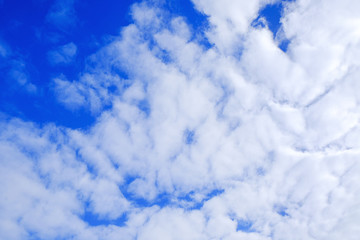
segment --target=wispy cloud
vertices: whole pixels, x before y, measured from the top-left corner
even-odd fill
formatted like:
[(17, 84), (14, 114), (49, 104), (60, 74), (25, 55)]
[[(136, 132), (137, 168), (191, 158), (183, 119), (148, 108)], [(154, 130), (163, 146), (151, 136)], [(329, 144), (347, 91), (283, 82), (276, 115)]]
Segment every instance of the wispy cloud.
[(37, 92), (37, 88), (31, 81), (28, 71), (28, 65), (21, 55), (13, 51), (9, 45), (0, 39), (0, 68), (3, 72), (3, 84), (8, 84), (12, 90), (19, 91), (23, 91), (30, 94), (34, 94)]
[(16, 88), (14, 89), (19, 89), (29, 93), (32, 94), (36, 93), (37, 89), (37, 87), (32, 83), (31, 83), (29, 75), (26, 69), (26, 65), (24, 61), (20, 59), (12, 59), (14, 60), (10, 60), (10, 69), (8, 73), (8, 78), (9, 84), (10, 84)]
[(0, 57), (5, 58), (10, 54), (10, 50), (8, 46), (0, 39)]
[(74, 61), (77, 54), (77, 46), (72, 42), (69, 43), (59, 47), (55, 50), (49, 51), (47, 55), (48, 55), (48, 59), (49, 61), (52, 65), (63, 64), (63, 65), (71, 63)]

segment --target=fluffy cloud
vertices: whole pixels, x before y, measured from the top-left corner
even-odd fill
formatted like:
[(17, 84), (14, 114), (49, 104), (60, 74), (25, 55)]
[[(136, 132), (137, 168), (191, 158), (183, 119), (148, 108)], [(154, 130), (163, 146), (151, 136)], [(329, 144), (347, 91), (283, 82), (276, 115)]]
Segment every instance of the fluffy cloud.
[(360, 39), (357, 13), (360, 6), (354, 1), (298, 1), (285, 3), (279, 35), (291, 41), (285, 54), (279, 47), (277, 40), (266, 26), (262, 28), (250, 25), (261, 9), (275, 1), (228, 1), (220, 6), (212, 1), (193, 1), (197, 9), (207, 15), (212, 26), (205, 32), (213, 46), (209, 47), (199, 43), (182, 17), (171, 17), (158, 6), (146, 2), (133, 5), (132, 12), (134, 23), (124, 28), (118, 38), (89, 58), (89, 64), (74, 82), (62, 76), (53, 80), (53, 86), (60, 102), (71, 108), (83, 107), (97, 113), (97, 122), (87, 131), (62, 128), (52, 125), (41, 127), (15, 119), (2, 119), (0, 137), (1, 145), (1, 190), (0, 207), (2, 214), (0, 221), (1, 238), (18, 239), (34, 236), (43, 239), (64, 238), (85, 239), (254, 239), (357, 239), (360, 233), (357, 224), (360, 219), (359, 156), (359, 106), (357, 77), (360, 63), (357, 57)]

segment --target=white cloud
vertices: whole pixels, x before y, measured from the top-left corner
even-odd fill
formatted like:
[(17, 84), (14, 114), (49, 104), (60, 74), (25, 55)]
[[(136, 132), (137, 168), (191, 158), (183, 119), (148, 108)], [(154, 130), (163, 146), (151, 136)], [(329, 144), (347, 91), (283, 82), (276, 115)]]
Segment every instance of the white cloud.
[[(282, 20), (284, 36), (291, 40), (287, 53), (281, 52), (268, 29), (253, 28), (250, 24), (266, 1), (227, 1), (227, 5), (205, 1), (194, 1), (197, 8), (208, 15), (212, 26), (207, 32), (209, 39), (215, 46), (207, 49), (190, 37), (192, 33), (181, 17), (168, 19), (159, 6), (153, 7), (150, 3), (133, 5), (132, 14), (135, 23), (125, 27), (119, 37), (88, 59), (92, 61), (76, 81), (69, 81), (61, 76), (53, 80), (53, 86), (59, 101), (71, 108), (83, 107), (99, 114), (96, 123), (88, 131), (65, 129), (52, 125), (40, 127), (19, 120), (3, 121), (0, 134), (1, 146), (1, 181), (7, 183), (1, 186), (6, 198), (1, 198), (0, 209), (4, 209), (0, 223), (1, 237), (11, 239), (26, 238), (30, 231), (47, 240), (59, 236), (79, 239), (210, 239), (355, 239), (360, 235), (356, 224), (360, 221), (358, 180), (360, 175), (359, 154), (359, 108), (358, 89), (359, 61), (356, 54), (360, 38), (356, 25), (358, 4), (349, 0), (343, 3), (332, 1), (299, 1), (287, 3)], [(82, 218), (85, 210), (105, 221), (113, 221), (125, 214), (128, 220), (121, 226), (110, 224), (94, 226)], [(187, 142), (186, 136), (190, 131), (194, 140)], [(128, 79), (119, 75), (124, 70)]]
[(199, 211), (185, 212), (180, 209), (174, 209), (164, 208), (152, 216), (151, 218), (145, 225), (138, 234), (138, 239), (145, 240), (145, 239), (154, 240), (159, 238), (164, 239), (184, 239), (189, 240), (194, 239), (207, 239), (203, 233), (203, 228), (205, 220), (203, 216)]
[(277, 0), (265, 0), (245, 1), (227, 0), (222, 2), (205, 0), (194, 0), (193, 2), (198, 10), (208, 16), (211, 27), (207, 33), (207, 36), (210, 42), (214, 43), (216, 48), (220, 51), (229, 54), (237, 53), (241, 50), (241, 46), (243, 38), (243, 35), (247, 33), (250, 27), (251, 23), (257, 16), (260, 9), (267, 4), (278, 2)]
[(71, 108), (76, 108), (81, 105), (85, 103), (85, 98), (82, 94), (83, 88), (77, 84), (72, 84), (62, 76), (58, 77), (53, 80), (54, 86), (54, 90), (57, 95), (58, 100), (62, 103)]

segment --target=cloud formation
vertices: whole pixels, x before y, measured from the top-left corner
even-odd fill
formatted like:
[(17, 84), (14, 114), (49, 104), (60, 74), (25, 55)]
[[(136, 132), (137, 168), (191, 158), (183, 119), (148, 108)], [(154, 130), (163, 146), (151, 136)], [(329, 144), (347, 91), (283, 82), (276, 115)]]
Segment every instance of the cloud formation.
[(97, 122), (87, 130), (62, 128), (53, 124), (42, 126), (9, 117), (2, 117), (0, 129), (0, 189), (3, 194), (0, 198), (0, 239), (24, 239), (32, 237), (43, 239), (233, 239), (267, 240), (274, 239), (357, 239), (360, 233), (357, 226), (360, 219), (359, 154), (359, 103), (358, 90), (360, 35), (359, 5), (355, 0), (337, 1), (285, 1), (278, 36), (291, 41), (286, 52), (280, 50), (278, 40), (268, 28), (252, 25), (260, 10), (276, 1), (227, 1), (221, 4), (208, 0), (195, 0), (195, 8), (208, 16), (210, 27), (204, 32), (212, 46), (200, 44), (182, 16), (172, 16), (159, 6), (149, 2), (135, 3), (132, 8), (133, 23), (122, 29), (120, 36), (91, 56), (78, 80), (70, 81), (63, 76), (53, 79), (53, 88), (59, 102), (73, 109), (83, 108), (97, 114)]

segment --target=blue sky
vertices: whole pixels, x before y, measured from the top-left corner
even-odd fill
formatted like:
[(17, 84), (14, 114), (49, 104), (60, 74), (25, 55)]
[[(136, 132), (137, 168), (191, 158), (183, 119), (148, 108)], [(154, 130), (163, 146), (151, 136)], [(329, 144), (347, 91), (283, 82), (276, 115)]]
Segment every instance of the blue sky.
[[(21, 70), (28, 80), (36, 85), (37, 93), (30, 94), (20, 86), (18, 88), (11, 83), (15, 80), (8, 74), (3, 74), (1, 78), (3, 89), (1, 96), (1, 111), (10, 115), (39, 123), (53, 122), (70, 128), (84, 128), (94, 123), (95, 119), (90, 113), (81, 109), (75, 112), (62, 108), (54, 99), (49, 80), (55, 76), (62, 74), (71, 80), (76, 80), (85, 67), (88, 56), (93, 54), (120, 32), (121, 28), (131, 23), (130, 8), (136, 1), (106, 1), (101, 3), (93, 0), (83, 2), (77, 1), (4, 1), (1, 6), (1, 40), (9, 52), (9, 58), (0, 65), (4, 72), (10, 72), (13, 65), (21, 65)], [(161, 5), (168, 9), (169, 14), (184, 16), (194, 29), (206, 27), (206, 17), (194, 9), (191, 1), (183, 1), (173, 0)], [(63, 46), (70, 43), (76, 45), (76, 52), (70, 60), (51, 60), (51, 51), (57, 51)]]
[(358, 160), (360, 131), (358, 124), (360, 117), (358, 90), (360, 35), (358, 14), (360, 6), (355, 0), (336, 1), (270, 0), (239, 1), (187, 0), (100, 1), (90, 0), (38, 0), (20, 1), (0, 0), (0, 193), (0, 239), (7, 239), (248, 239), (252, 240), (301, 239), (357, 239), (360, 233), (356, 224), (360, 219), (359, 205), (360, 191), (357, 181), (360, 171)]
[[(97, 51), (102, 44), (106, 43), (111, 36), (118, 34), (122, 26), (128, 25), (131, 18), (128, 14), (129, 8), (133, 1), (107, 1), (100, 4), (96, 1), (88, 1), (84, 2), (76, 1), (4, 1), (1, 7), (1, 38), (11, 52), (10, 60), (25, 62), (23, 69), (29, 80), (38, 86), (38, 93), (30, 95), (22, 89), (15, 89), (8, 76), (3, 75), (1, 81), (6, 90), (1, 93), (2, 100), (1, 108), (3, 112), (40, 123), (53, 122), (69, 127), (81, 127), (91, 124), (94, 120), (86, 111), (78, 112), (70, 112), (58, 105), (51, 93), (49, 79), (62, 73), (72, 79), (76, 79), (84, 67), (86, 59), (89, 55)], [(49, 53), (68, 43), (76, 44), (77, 52), (70, 64), (52, 64), (49, 60)], [(11, 63), (7, 62), (2, 68), (6, 71)], [(60, 12), (59, 16), (55, 15), (51, 18), (51, 12)], [(69, 8), (62, 16), (62, 8)]]
[[(131, 23), (130, 6), (137, 1), (106, 1), (101, 3), (92, 0), (83, 2), (77, 1), (34, 1), (4, 1), (1, 6), (1, 30), (0, 34), (2, 42), (9, 52), (9, 57), (0, 65), (4, 73), (1, 78), (3, 89), (1, 96), (1, 111), (12, 116), (40, 123), (54, 122), (61, 125), (72, 128), (82, 128), (90, 126), (95, 120), (94, 116), (82, 109), (75, 111), (69, 111), (58, 104), (51, 91), (50, 79), (61, 74), (72, 80), (76, 80), (85, 67), (87, 58), (98, 50), (113, 37), (119, 34), (121, 28)], [(162, 4), (169, 14), (183, 16), (196, 33), (206, 28), (208, 23), (205, 15), (195, 10), (192, 1), (183, 1), (173, 0)], [(267, 5), (259, 13), (259, 18), (266, 17), (269, 28), (275, 35), (280, 25), (281, 3)], [(36, 93), (30, 93), (21, 86), (14, 86), (10, 68), (18, 68), (25, 75), (29, 82), (35, 84), (37, 89)], [(70, 60), (55, 60), (52, 53), (58, 52), (61, 47), (70, 43), (75, 46), (76, 51)], [(67, 54), (60, 52), (60, 57)]]

